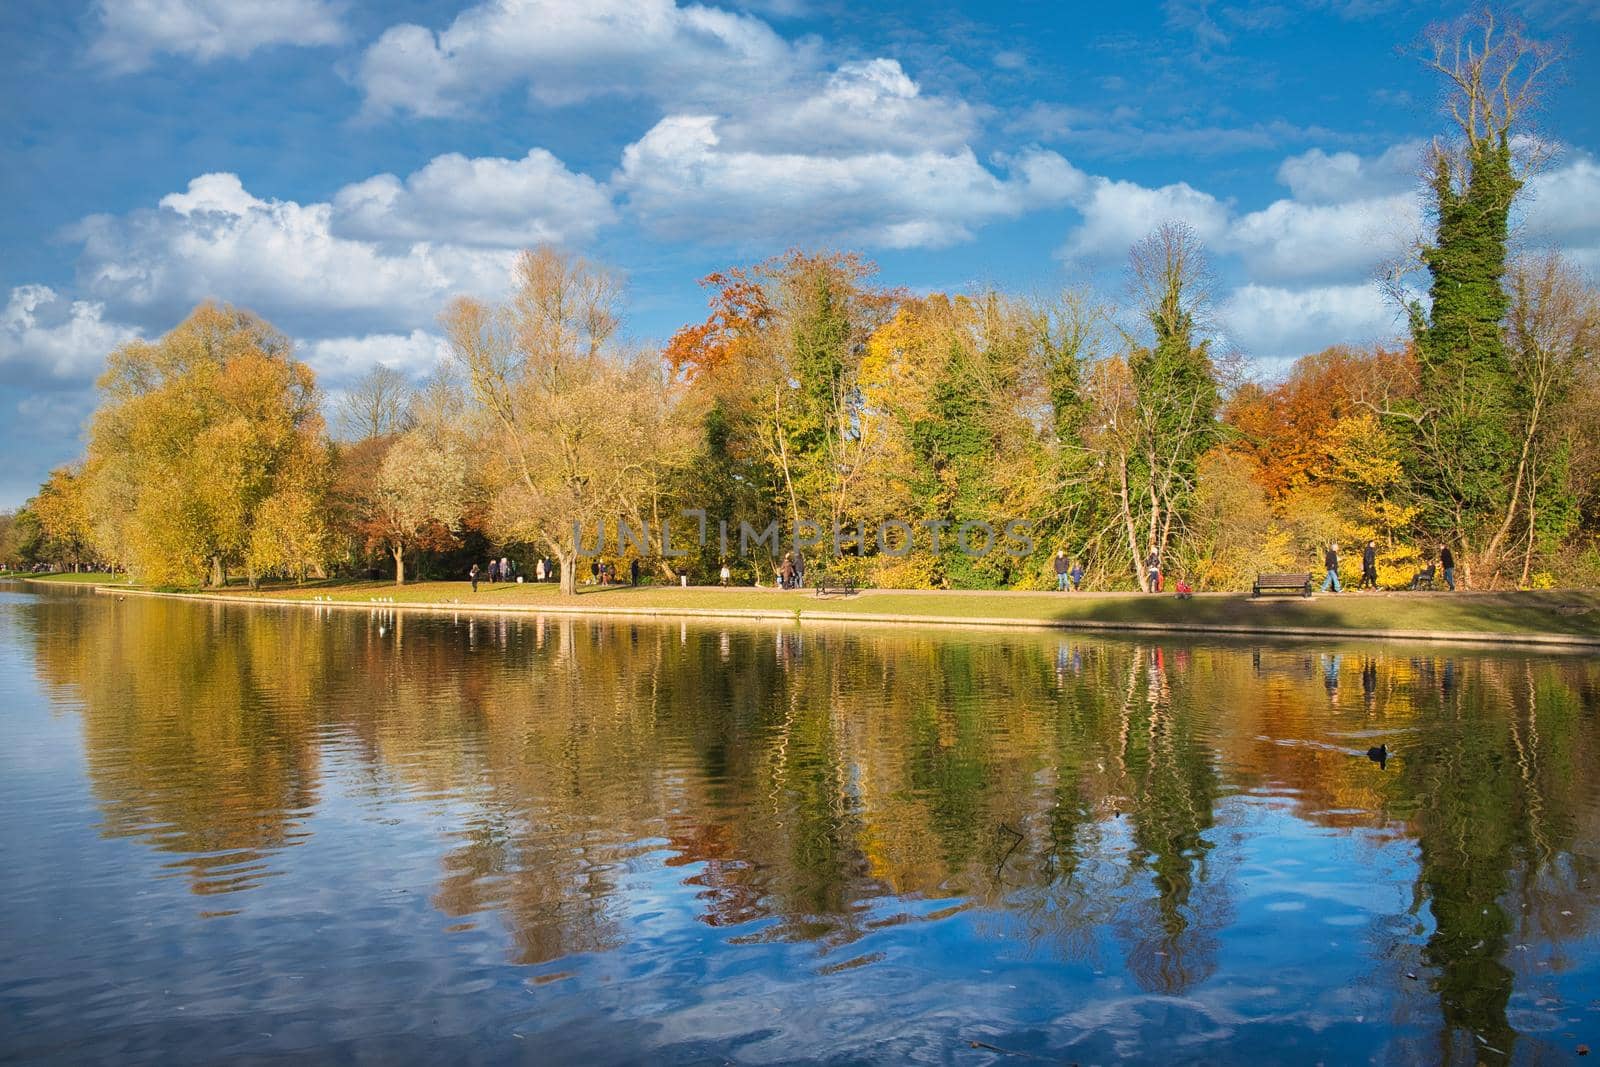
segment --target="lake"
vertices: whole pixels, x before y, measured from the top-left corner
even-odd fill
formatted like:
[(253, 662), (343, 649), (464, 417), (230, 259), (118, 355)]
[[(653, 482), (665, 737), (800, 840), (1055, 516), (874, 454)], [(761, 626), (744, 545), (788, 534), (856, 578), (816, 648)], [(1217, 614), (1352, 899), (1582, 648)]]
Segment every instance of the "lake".
[(1070, 633), (464, 616), (225, 606), (5, 585), (0, 597), (0, 1058), (59, 1063), (350, 1062), (700, 1063), (843, 1062), (1569, 1062), (1581, 1044), (1600, 1047), (1600, 672), (1594, 657), (1443, 645), (1124, 639)]

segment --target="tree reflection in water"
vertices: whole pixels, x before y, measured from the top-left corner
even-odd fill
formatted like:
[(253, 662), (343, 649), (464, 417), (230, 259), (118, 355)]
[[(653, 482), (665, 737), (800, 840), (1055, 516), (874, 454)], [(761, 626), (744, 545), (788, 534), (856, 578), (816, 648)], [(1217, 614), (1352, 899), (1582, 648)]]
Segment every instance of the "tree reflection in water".
[[(1146, 994), (1189, 994), (1215, 974), (1241, 889), (1234, 861), (1270, 846), (1250, 819), (1263, 798), (1301, 823), (1361, 840), (1415, 842), (1415, 919), (1440, 1018), (1439, 1044), (1416, 1055), (1457, 1061), (1512, 1054), (1519, 1039), (1509, 1011), (1514, 988), (1538, 968), (1568, 966), (1560, 947), (1594, 931), (1598, 665), (1578, 659), (1358, 646), (1329, 650), (1088, 639), (1050, 634), (659, 624), (553, 617), (454, 619), (371, 612), (252, 611), (133, 600), (42, 603), (34, 626), (38, 674), (81, 709), (86, 760), (107, 836), (136, 837), (169, 854), (198, 894), (245, 892), (292, 860), (333, 763), (439, 804), (446, 846), (432, 904), (453, 919), (493, 914), (509, 933), (513, 960), (531, 965), (625, 945), (640, 872), (661, 869), (693, 896), (699, 920), (734, 942), (811, 942), (827, 953), (887, 926), (968, 913), (977, 931), (1015, 939), (1025, 952), (1123, 970)], [(1386, 767), (1364, 757), (1382, 739), (1394, 752)], [(1375, 946), (1371, 973), (1382, 976), (1390, 947)]]

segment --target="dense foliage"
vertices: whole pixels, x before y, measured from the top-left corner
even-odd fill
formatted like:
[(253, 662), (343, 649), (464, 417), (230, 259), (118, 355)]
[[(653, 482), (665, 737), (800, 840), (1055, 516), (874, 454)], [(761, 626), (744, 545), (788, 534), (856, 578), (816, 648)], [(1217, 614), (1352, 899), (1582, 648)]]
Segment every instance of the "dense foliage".
[[(339, 398), (340, 441), (328, 439), (315, 380), (277, 330), (246, 312), (206, 303), (157, 343), (133, 342), (110, 354), (83, 464), (54, 472), (35, 498), (0, 525), (3, 562), (120, 565), (148, 581), (191, 585), (244, 576), (416, 571), (461, 577), (474, 559), (552, 560), (567, 592), (588, 576), (594, 547), (623, 574), (635, 559), (660, 578), (773, 582), (786, 549), (804, 565), (887, 587), (1050, 587), (1058, 552), (1083, 564), (1090, 588), (1149, 588), (1148, 562), (1201, 588), (1243, 588), (1258, 571), (1318, 570), (1327, 544), (1343, 544), (1347, 582), (1359, 578), (1360, 546), (1374, 544), (1380, 585), (1400, 585), (1448, 545), (1468, 586), (1518, 587), (1600, 582), (1600, 303), (1591, 284), (1558, 256), (1517, 254), (1508, 220), (1526, 171), (1514, 130), (1553, 54), (1483, 14), (1435, 33), (1426, 60), (1447, 80), (1453, 131), (1434, 145), (1427, 195), (1436, 225), (1415, 266), (1428, 295), (1409, 304), (1411, 339), (1400, 348), (1335, 348), (1301, 357), (1276, 384), (1242, 380), (1208, 323), (1209, 269), (1196, 233), (1166, 222), (1130, 250), (1125, 302), (1074, 289), (1040, 300), (992, 290), (916, 295), (878, 283), (874, 266), (855, 254), (798, 251), (708, 276), (709, 316), (678, 331), (660, 353), (623, 342), (621, 282), (609, 269), (547, 246), (523, 254), (503, 305), (457, 300), (440, 317), (454, 356), (421, 388), (380, 366)], [(743, 535), (777, 522), (781, 536), (751, 545)]]

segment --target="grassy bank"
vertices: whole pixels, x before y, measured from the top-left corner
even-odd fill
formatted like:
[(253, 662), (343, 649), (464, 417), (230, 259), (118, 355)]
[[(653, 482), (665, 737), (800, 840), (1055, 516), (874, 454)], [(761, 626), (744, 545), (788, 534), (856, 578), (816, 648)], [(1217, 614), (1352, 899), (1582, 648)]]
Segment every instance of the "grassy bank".
[(31, 581), (72, 584), (102, 584), (127, 581), (126, 576), (107, 572), (62, 572), (46, 574), (40, 574), (28, 572), (0, 572), (0, 578), (6, 578)]
[(380, 602), (455, 610), (562, 611), (816, 619), (860, 618), (881, 621), (1175, 629), (1222, 632), (1348, 633), (1403, 636), (1544, 635), (1600, 641), (1600, 591), (1554, 591), (1491, 593), (1366, 593), (1253, 599), (1243, 594), (1208, 594), (1181, 601), (1170, 595), (1015, 592), (866, 590), (850, 597), (817, 597), (813, 592), (739, 588), (649, 586), (583, 589), (576, 598), (562, 598), (554, 585), (482, 584), (475, 594), (465, 582), (425, 582), (399, 587), (383, 582), (330, 582), (203, 595), (266, 601)]

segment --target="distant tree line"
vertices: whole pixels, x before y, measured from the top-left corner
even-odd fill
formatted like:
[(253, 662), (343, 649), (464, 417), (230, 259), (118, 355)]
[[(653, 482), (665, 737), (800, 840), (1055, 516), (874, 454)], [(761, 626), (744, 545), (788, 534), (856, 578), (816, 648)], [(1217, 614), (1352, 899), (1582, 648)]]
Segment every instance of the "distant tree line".
[[(588, 563), (573, 532), (623, 520), (645, 536), (608, 554), (641, 559), (664, 578), (713, 578), (726, 563), (740, 582), (773, 580), (775, 561), (729, 553), (715, 536), (674, 557), (658, 541), (663, 519), (702, 510), (711, 527), (809, 522), (862, 534), (847, 558), (812, 561), (866, 584), (909, 587), (1043, 587), (1058, 550), (1084, 563), (1091, 586), (1144, 589), (1148, 556), (1202, 588), (1244, 588), (1257, 570), (1314, 569), (1320, 545), (1378, 543), (1380, 581), (1400, 584), (1441, 544), (1450, 545), (1471, 587), (1600, 585), (1600, 301), (1592, 284), (1557, 254), (1514, 254), (1508, 221), (1527, 167), (1515, 132), (1555, 54), (1485, 13), (1434, 33), (1424, 58), (1447, 81), (1453, 129), (1434, 143), (1427, 186), (1435, 232), (1417, 260), (1429, 280), (1428, 301), (1405, 301), (1411, 339), (1395, 349), (1338, 347), (1303, 357), (1274, 385), (1245, 380), (1238, 359), (1214, 349), (1205, 248), (1186, 225), (1165, 222), (1129, 251), (1127, 296), (1118, 302), (1079, 288), (1043, 300), (991, 290), (919, 296), (879, 283), (873, 265), (853, 253), (797, 251), (707, 277), (711, 313), (655, 351), (623, 340), (621, 280), (606, 267), (546, 246), (523, 253), (503, 304), (457, 299), (440, 316), (453, 355), (421, 386), (379, 366), (345, 394), (331, 435), (314, 377), (277, 330), (248, 312), (207, 302), (161, 340), (130, 342), (109, 355), (83, 462), (56, 471), (21, 511), (0, 518), (0, 561), (110, 562), (154, 583), (191, 585), (337, 574), (458, 575), (488, 554), (555, 561), (564, 591), (574, 592)], [(871, 533), (894, 521), (947, 529), (1017, 518), (1033, 521), (1032, 554), (971, 556), (951, 537), (888, 553)]]

